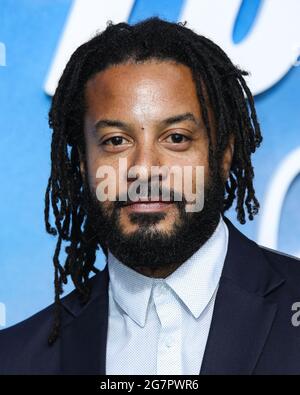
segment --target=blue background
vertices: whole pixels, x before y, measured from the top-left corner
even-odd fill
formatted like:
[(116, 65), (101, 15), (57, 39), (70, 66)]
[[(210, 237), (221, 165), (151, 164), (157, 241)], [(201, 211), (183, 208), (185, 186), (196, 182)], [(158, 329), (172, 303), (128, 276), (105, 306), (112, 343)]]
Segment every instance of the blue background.
[[(68, 0), (0, 0), (0, 41), (6, 45), (6, 67), (0, 67), (0, 173), (1, 179), (0, 210), (1, 225), (0, 230), (0, 301), (6, 305), (6, 327), (26, 318), (53, 301), (53, 278), (52, 257), (55, 245), (55, 239), (45, 233), (43, 215), (45, 189), (50, 170), (50, 132), (47, 125), (47, 115), (51, 99), (44, 93), (43, 86), (72, 1)], [(287, 154), (300, 145), (300, 67), (293, 67), (284, 78), (269, 90), (255, 97), (257, 110), (264, 137), (264, 143), (255, 156), (254, 163), (256, 174), (255, 184), (258, 197), (262, 203), (267, 185), (275, 169)], [(299, 207), (300, 185), (300, 175), (291, 186), (284, 206), (280, 226), (279, 243), (278, 250), (293, 254), (300, 250), (300, 214)], [(177, 0), (136, 0), (128, 22), (132, 23), (155, 14), (169, 20), (176, 21), (184, 1)], [(236, 43), (242, 41), (251, 30), (261, 4), (259, 0), (243, 1), (233, 32), (233, 39)], [(246, 235), (255, 240), (257, 236), (258, 217), (251, 223), (241, 226), (235, 220), (235, 213), (233, 209), (228, 216)], [(103, 256), (98, 254), (97, 267), (103, 268)], [(66, 292), (73, 288), (69, 285)]]

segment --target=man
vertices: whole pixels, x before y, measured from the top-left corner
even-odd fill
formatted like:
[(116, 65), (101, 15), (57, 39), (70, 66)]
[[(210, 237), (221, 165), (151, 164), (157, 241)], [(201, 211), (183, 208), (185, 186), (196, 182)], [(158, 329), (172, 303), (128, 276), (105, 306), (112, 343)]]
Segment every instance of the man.
[[(49, 116), (53, 132), (51, 152), (52, 167), (45, 198), (45, 219), (47, 232), (58, 237), (53, 260), (55, 269), (55, 303), (32, 317), (0, 333), (0, 373), (54, 374), (300, 374), (300, 328), (297, 324), (295, 303), (300, 301), (300, 262), (296, 259), (259, 246), (239, 232), (223, 214), (235, 201), (238, 220), (245, 224), (246, 212), (251, 221), (259, 208), (253, 185), (254, 173), (251, 158), (262, 139), (252, 96), (243, 77), (246, 73), (234, 66), (223, 51), (207, 38), (198, 35), (183, 25), (151, 18), (135, 25), (110, 23), (104, 31), (77, 49), (67, 64), (54, 96)], [(108, 259), (104, 270), (100, 271), (94, 266), (99, 245)], [(62, 286), (71, 277), (76, 289), (61, 299)], [(66, 244), (66, 260), (63, 265), (59, 258), (62, 243)], [(179, 184), (169, 177), (171, 168), (177, 168)], [(55, 220), (55, 229), (49, 223), (50, 202)], [(191, 204), (201, 195), (200, 210)], [(157, 165), (162, 170), (153, 176), (152, 170)], [(114, 174), (105, 178), (103, 170)], [(167, 190), (170, 199), (162, 199)], [(121, 168), (120, 163), (125, 163), (125, 172)], [(185, 173), (185, 167), (194, 171)]]

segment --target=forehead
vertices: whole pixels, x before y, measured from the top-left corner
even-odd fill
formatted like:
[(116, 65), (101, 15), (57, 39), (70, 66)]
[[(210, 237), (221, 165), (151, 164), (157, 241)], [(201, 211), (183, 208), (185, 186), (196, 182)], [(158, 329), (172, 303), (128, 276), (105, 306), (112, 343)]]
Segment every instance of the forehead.
[(145, 63), (129, 63), (111, 66), (103, 71), (97, 73), (87, 82), (85, 90), (85, 97), (88, 113), (93, 116), (102, 115), (98, 113), (114, 113), (131, 112), (135, 114), (140, 114), (146, 111), (148, 117), (157, 116), (161, 113), (181, 111), (192, 111), (199, 116), (199, 105), (196, 91), (196, 87), (192, 77), (192, 72), (187, 66), (169, 61), (148, 61)]

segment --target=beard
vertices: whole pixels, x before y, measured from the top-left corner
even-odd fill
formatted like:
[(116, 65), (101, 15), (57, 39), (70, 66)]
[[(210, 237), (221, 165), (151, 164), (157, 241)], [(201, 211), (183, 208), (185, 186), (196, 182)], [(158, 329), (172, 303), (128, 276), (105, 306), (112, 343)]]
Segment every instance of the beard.
[(171, 231), (167, 232), (158, 229), (154, 226), (165, 219), (167, 213), (132, 213), (128, 215), (132, 224), (138, 224), (138, 229), (130, 234), (124, 233), (120, 224), (121, 209), (127, 204), (123, 201), (114, 201), (108, 210), (91, 191), (88, 185), (84, 182), (86, 211), (88, 215), (88, 220), (95, 232), (95, 237), (105, 253), (109, 250), (120, 262), (133, 269), (144, 267), (156, 270), (178, 267), (193, 255), (211, 236), (218, 225), (223, 208), (224, 196), (224, 184), (219, 172), (215, 170), (211, 173), (209, 181), (204, 187), (204, 204), (202, 210), (198, 212), (188, 212), (184, 209), (188, 201), (183, 197), (181, 202), (174, 200), (174, 191), (170, 191), (171, 200), (177, 208), (178, 214)]

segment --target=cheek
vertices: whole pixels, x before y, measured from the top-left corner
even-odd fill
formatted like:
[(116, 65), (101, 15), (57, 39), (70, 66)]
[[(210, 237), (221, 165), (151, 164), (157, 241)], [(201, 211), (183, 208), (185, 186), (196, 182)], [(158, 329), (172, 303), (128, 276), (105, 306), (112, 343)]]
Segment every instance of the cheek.
[(205, 148), (199, 149), (182, 155), (177, 158), (176, 162), (172, 163), (173, 166), (179, 166), (181, 169), (183, 178), (183, 182), (188, 184), (192, 186), (193, 193), (195, 192), (196, 184), (198, 178), (204, 178), (204, 183), (206, 183), (210, 173), (209, 171), (208, 154)]
[(99, 201), (99, 196), (104, 196), (101, 200), (103, 203), (115, 201), (119, 195), (125, 194), (127, 190), (126, 172), (126, 168), (119, 163), (119, 159), (105, 158), (105, 155), (100, 155), (97, 147), (89, 150), (87, 154), (87, 160), (89, 184), (92, 191), (95, 193)]

